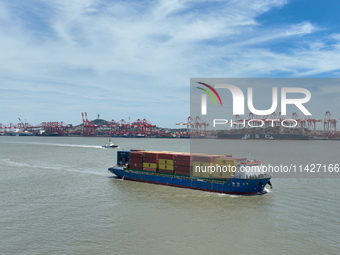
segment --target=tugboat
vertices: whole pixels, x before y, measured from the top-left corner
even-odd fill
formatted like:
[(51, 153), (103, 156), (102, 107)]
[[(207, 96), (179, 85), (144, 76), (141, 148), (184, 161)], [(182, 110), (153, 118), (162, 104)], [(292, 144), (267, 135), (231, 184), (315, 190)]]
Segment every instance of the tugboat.
[(109, 138), (109, 143), (108, 143), (105, 145), (101, 147), (106, 148), (116, 148), (119, 146), (117, 145), (116, 145), (111, 142), (111, 138)]

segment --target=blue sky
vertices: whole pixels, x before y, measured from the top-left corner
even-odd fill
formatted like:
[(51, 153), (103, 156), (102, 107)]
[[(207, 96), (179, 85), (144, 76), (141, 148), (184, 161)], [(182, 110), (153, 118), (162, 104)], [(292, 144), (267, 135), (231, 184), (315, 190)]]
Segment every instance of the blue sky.
[[(96, 119), (98, 112), (101, 118), (108, 120), (146, 119), (160, 127), (176, 127), (175, 123), (183, 121), (190, 115), (190, 78), (205, 77), (230, 77), (234, 78), (255, 77), (339, 77), (340, 61), (340, 1), (293, 0), (254, 0), (216, 1), (202, 0), (188, 1), (184, 0), (152, 1), (45, 0), (17, 1), (0, 0), (0, 124), (18, 123), (18, 117), (33, 124), (49, 121), (61, 121), (74, 124), (81, 124), (81, 112), (87, 112), (90, 119)], [(338, 106), (340, 87), (332, 85), (313, 88), (312, 95), (329, 98)]]

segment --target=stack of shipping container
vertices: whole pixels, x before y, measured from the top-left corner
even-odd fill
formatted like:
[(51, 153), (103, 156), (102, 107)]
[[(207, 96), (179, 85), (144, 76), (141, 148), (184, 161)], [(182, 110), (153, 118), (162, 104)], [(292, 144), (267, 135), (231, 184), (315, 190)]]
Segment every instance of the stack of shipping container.
[(130, 168), (132, 168), (138, 170), (142, 170), (143, 168), (143, 152), (141, 151), (131, 151), (130, 156)]
[(193, 177), (211, 178), (210, 170), (209, 170), (211, 166), (215, 165), (214, 164), (215, 159), (219, 157), (222, 157), (222, 155), (216, 156), (218, 155), (193, 155), (192, 158), (193, 174), (192, 172)]
[[(211, 174), (211, 178), (216, 179), (228, 179), (234, 174), (235, 170), (233, 167), (236, 167), (236, 165), (238, 162), (238, 160), (230, 157), (219, 157), (221, 158), (216, 158), (214, 161), (214, 165), (217, 171), (216, 171)], [(217, 168), (219, 165), (220, 169), (218, 170)]]
[[(228, 179), (233, 175), (236, 165), (246, 159), (244, 158), (236, 158), (229, 155), (194, 154), (159, 151), (131, 151), (130, 156), (130, 169), (150, 171), (155, 172), (172, 174), (188, 176), (192, 176), (196, 178)], [(215, 172), (211, 173), (210, 168), (215, 167)]]
[(174, 161), (174, 168), (175, 174), (190, 176), (190, 164), (191, 160), (190, 155), (189, 153), (183, 153), (179, 154), (175, 154)]
[(155, 172), (159, 171), (158, 170), (158, 166), (159, 152), (148, 151), (144, 151), (143, 154), (143, 170)]
[(172, 174), (174, 173), (174, 155), (176, 154), (169, 152), (163, 152), (159, 154), (159, 172), (163, 173), (167, 173)]

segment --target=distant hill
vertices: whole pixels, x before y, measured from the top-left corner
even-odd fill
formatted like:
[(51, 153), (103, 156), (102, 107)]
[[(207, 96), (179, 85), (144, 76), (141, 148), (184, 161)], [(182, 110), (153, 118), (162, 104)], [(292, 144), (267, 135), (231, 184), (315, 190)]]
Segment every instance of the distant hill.
[(91, 120), (90, 122), (96, 125), (109, 125), (110, 123), (110, 122), (103, 119), (94, 119), (96, 120)]
[[(99, 126), (110, 125), (110, 122), (103, 119), (94, 119), (96, 120), (89, 121), (92, 123)], [(82, 130), (84, 125), (83, 123), (80, 124), (72, 127), (71, 130), (78, 131)]]
[[(96, 120), (91, 120), (90, 122), (98, 126), (99, 129), (100, 127), (105, 129), (110, 128), (111, 122), (103, 119), (94, 119)], [(159, 130), (163, 132), (177, 132), (181, 131), (184, 132), (188, 130), (185, 128), (168, 128), (158, 127), (154, 127), (154, 130)], [(83, 128), (84, 124), (83, 123), (79, 123), (81, 124), (72, 127), (71, 130), (77, 131), (81, 131)], [(103, 127), (103, 126), (107, 126), (108, 127)]]

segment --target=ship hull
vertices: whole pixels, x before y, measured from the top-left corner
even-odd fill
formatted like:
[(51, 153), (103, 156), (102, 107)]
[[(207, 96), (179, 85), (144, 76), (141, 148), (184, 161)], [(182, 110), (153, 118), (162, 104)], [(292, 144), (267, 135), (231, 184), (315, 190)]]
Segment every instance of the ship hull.
[(307, 140), (311, 139), (307, 136), (302, 134), (259, 134), (241, 133), (221, 133), (223, 134), (218, 134), (218, 138), (221, 139), (245, 139), (260, 140), (258, 139), (265, 140)]
[(33, 133), (27, 132), (12, 132), (7, 134), (11, 135), (9, 136), (33, 136)]
[(242, 195), (256, 195), (268, 193), (263, 189), (266, 185), (270, 178), (247, 179), (235, 178), (231, 178), (227, 180), (220, 181), (203, 179), (191, 179), (187, 177), (181, 177), (177, 175), (167, 175), (167, 176), (155, 173), (151, 174), (143, 171), (129, 170), (125, 170), (120, 167), (113, 167), (108, 170), (117, 176), (117, 177), (125, 180), (129, 180), (150, 183), (169, 186), (199, 190), (209, 192), (213, 192), (229, 194)]

